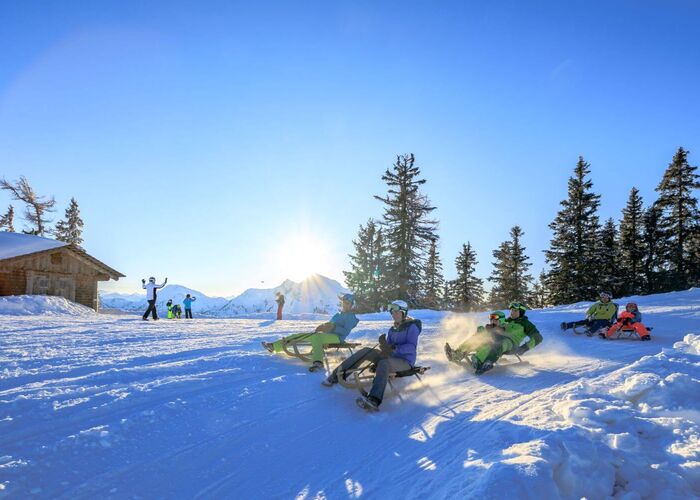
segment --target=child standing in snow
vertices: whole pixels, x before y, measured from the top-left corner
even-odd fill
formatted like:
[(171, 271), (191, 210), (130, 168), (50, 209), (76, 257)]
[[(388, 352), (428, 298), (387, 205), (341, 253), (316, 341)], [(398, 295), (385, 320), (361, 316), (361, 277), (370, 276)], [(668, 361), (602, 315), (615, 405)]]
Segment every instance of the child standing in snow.
[(166, 304), (167, 310), (167, 318), (169, 319), (173, 319), (174, 315), (173, 310), (173, 304), (172, 299), (169, 299)]
[(191, 305), (192, 307), (192, 302), (196, 301), (196, 297), (192, 296), (188, 293), (183, 301), (183, 303), (185, 311), (185, 315), (186, 319), (192, 319), (192, 312)]

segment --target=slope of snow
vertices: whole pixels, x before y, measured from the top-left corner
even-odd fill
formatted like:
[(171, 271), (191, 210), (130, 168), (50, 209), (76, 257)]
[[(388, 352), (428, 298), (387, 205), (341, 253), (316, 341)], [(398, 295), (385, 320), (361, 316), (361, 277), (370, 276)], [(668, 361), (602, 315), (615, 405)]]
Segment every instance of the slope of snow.
[(55, 316), (61, 316), (65, 315), (72, 316), (94, 317), (96, 314), (94, 310), (83, 305), (72, 302), (62, 297), (50, 296), (20, 295), (22, 296), (6, 296), (0, 297), (0, 315), (21, 316), (32, 316), (36, 315)]
[[(700, 290), (638, 298), (647, 324), (654, 326), (652, 342), (603, 340), (559, 332), (559, 322), (579, 318), (585, 304), (529, 312), (546, 341), (516, 365), (510, 359), (479, 378), (444, 359), (443, 342), (456, 343), (486, 319), (486, 313), (457, 315), (431, 311), (411, 312), (424, 321), (418, 363), (431, 366), (422, 381), (398, 379), (399, 394), (389, 391), (379, 414), (366, 414), (355, 406), (356, 390), (321, 388), (322, 373), (309, 373), (301, 361), (263, 351), (258, 342), (312, 329), (319, 320), (205, 319), (146, 322), (131, 317), (4, 316), (0, 326), (0, 494), (15, 498), (152, 498), (565, 498), (697, 498), (700, 488)], [(364, 316), (350, 338), (372, 346), (389, 325), (388, 313)]]
[(18, 233), (0, 231), (0, 259), (6, 259), (61, 247), (66, 246), (67, 243), (37, 236)]

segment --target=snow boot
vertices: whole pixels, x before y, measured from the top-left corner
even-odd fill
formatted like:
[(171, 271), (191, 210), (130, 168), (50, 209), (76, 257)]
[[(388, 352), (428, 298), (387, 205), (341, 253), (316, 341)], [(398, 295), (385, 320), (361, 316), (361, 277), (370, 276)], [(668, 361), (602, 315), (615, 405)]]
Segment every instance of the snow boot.
[(324, 368), (324, 364), (320, 361), (314, 361), (312, 365), (309, 367), (309, 371), (312, 372), (325, 369)]
[(325, 379), (321, 382), (321, 385), (325, 387), (332, 387), (332, 386), (337, 384), (339, 382), (338, 381), (334, 374), (331, 374)]
[(266, 342), (261, 342), (262, 347), (264, 347), (268, 352), (272, 353), (274, 352), (274, 348), (272, 343)]
[(444, 347), (445, 354), (448, 360), (450, 361), (454, 361), (453, 354), (453, 350), (449, 344), (450, 343), (446, 343)]
[(648, 335), (643, 335), (641, 338), (642, 341), (650, 341), (651, 339), (650, 335), (646, 334)]
[(379, 406), (381, 402), (372, 396), (368, 396), (364, 397), (358, 397), (356, 400), (356, 404), (361, 408), (367, 411), (371, 411), (375, 412), (379, 410)]
[(492, 369), (494, 365), (491, 361), (487, 360), (486, 359), (481, 365), (475, 372), (476, 375), (480, 375)]
[(603, 339), (606, 339), (607, 337), (607, 335), (603, 332), (599, 332), (598, 335), (600, 337)]
[(566, 322), (562, 322), (560, 325), (560, 327), (562, 331), (566, 331), (568, 328), (568, 326)]

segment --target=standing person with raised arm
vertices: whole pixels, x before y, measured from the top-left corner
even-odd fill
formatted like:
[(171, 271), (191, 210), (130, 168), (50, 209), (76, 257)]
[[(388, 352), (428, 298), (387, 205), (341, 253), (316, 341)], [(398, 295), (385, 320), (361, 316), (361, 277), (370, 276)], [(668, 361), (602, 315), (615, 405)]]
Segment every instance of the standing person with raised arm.
[(156, 277), (150, 277), (147, 284), (145, 279), (142, 279), (142, 288), (146, 290), (147, 301), (148, 303), (148, 307), (143, 316), (142, 320), (148, 320), (149, 313), (152, 313), (153, 320), (159, 320), (157, 313), (155, 304), (157, 299), (157, 290), (163, 288), (167, 283), (167, 276), (163, 283), (159, 285), (156, 284)]

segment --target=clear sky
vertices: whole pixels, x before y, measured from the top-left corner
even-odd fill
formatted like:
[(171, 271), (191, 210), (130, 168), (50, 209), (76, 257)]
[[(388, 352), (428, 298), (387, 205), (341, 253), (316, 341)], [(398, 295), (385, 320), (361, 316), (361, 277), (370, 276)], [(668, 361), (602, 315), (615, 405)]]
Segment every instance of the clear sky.
[[(470, 241), (479, 255), (478, 274), (486, 279), (491, 270), (492, 253), (514, 224), (521, 224), (535, 275), (544, 264), (543, 251), (551, 238), (548, 226), (566, 192), (566, 182), (580, 154), (591, 163), (595, 190), (603, 195), (600, 217), (618, 217), (633, 184), (648, 201), (678, 145), (691, 150), (691, 163), (700, 165), (700, 4), (695, 1), (483, 1), (323, 1), (313, 2), (128, 2), (82, 2), (6, 1), (0, 3), (0, 175), (12, 181), (24, 174), (39, 193), (55, 196), (60, 218), (72, 195), (78, 200), (86, 226), (84, 234), (86, 250), (128, 276), (104, 289), (137, 292), (141, 278), (153, 275), (212, 294), (231, 295), (253, 286), (273, 287), (287, 277), (297, 280), (314, 271), (340, 280), (359, 225), (383, 212), (373, 195), (385, 192), (380, 176), (398, 154), (413, 152), (428, 182), (424, 187), (440, 221), (440, 249), (448, 279), (454, 277), (454, 260), (463, 242)], [(1, 192), (0, 212), (11, 200)]]

